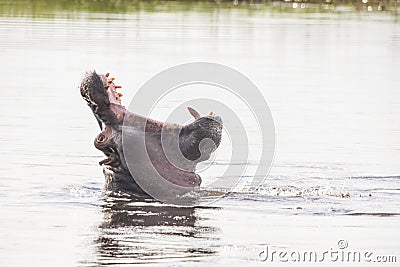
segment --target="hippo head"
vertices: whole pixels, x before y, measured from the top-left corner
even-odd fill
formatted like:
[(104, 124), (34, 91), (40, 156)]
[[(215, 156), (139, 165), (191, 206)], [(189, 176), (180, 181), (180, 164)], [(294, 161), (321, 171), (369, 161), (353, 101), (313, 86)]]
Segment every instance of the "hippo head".
[[(133, 196), (153, 197), (149, 192), (148, 188), (143, 188), (143, 183), (149, 182), (152, 187), (160, 187), (156, 190), (174, 190), (157, 180), (152, 180), (155, 176), (160, 177), (168, 183), (185, 189), (172, 193), (177, 195), (189, 192), (200, 187), (201, 179), (199, 175), (195, 173), (197, 163), (208, 159), (212, 153), (220, 144), (222, 132), (222, 121), (220, 117), (214, 115), (202, 116), (192, 108), (188, 108), (190, 113), (195, 119), (192, 123), (183, 126), (176, 124), (159, 122), (131, 112), (121, 105), (121, 94), (117, 92), (118, 87), (114, 83), (114, 79), (109, 77), (109, 74), (101, 75), (93, 71), (85, 74), (80, 86), (81, 95), (91, 109), (102, 131), (95, 139), (94, 146), (105, 154), (106, 158), (98, 163), (103, 167), (103, 171), (106, 180), (105, 187), (107, 191), (128, 193)], [(144, 141), (143, 150), (140, 141), (142, 137)]]

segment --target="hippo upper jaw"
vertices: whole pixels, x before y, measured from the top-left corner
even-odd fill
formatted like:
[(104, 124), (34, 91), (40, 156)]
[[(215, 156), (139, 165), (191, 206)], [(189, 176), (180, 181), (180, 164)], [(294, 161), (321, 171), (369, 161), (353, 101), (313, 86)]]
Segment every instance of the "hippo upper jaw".
[(122, 123), (126, 110), (121, 104), (121, 94), (115, 90), (121, 86), (116, 86), (113, 82), (114, 78), (109, 78), (109, 74), (103, 75), (99, 75), (94, 71), (92, 72), (87, 72), (82, 81), (80, 87), (80, 91), (83, 98), (91, 109), (97, 120), (101, 130), (106, 125), (115, 126)]

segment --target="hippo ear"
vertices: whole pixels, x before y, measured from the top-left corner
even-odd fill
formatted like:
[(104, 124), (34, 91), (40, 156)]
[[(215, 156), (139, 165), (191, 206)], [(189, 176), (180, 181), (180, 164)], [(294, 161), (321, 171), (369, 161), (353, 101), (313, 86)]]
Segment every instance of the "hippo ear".
[(194, 109), (190, 107), (187, 107), (187, 108), (189, 112), (196, 120), (202, 117), (201, 116), (195, 109)]

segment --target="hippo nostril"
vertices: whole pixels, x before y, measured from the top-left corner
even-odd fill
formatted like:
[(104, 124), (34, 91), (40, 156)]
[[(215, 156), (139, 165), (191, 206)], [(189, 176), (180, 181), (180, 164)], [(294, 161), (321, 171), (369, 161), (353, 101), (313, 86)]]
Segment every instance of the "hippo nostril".
[(99, 141), (97, 142), (103, 142), (105, 139), (104, 135), (100, 135), (97, 140)]

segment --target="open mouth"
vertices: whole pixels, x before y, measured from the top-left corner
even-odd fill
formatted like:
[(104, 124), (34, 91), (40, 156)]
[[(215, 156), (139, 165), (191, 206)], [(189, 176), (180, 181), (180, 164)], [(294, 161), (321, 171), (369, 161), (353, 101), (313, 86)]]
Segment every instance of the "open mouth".
[(121, 105), (121, 100), (122, 94), (116, 91), (122, 87), (114, 84), (115, 78), (110, 77), (109, 73), (105, 74), (98, 74), (94, 72), (87, 72), (80, 86), (80, 91), (83, 98), (92, 110), (101, 130), (100, 134), (94, 139), (94, 146), (105, 154), (107, 158), (99, 162), (100, 165), (107, 165), (113, 167), (118, 167), (121, 163), (118, 151), (118, 145), (115, 141), (115, 136), (118, 129), (118, 123), (125, 114), (125, 110)]

